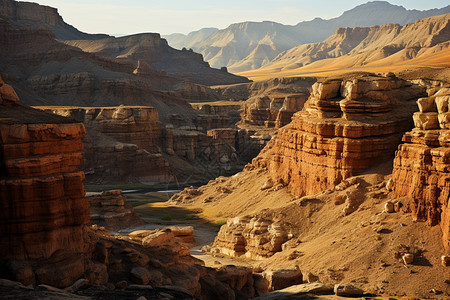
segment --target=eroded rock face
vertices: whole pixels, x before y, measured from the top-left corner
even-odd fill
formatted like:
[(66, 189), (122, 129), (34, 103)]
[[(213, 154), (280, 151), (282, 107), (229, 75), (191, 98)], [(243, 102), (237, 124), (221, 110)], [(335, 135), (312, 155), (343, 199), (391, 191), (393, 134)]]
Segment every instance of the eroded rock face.
[(279, 222), (275, 222), (271, 220), (258, 217), (237, 217), (227, 222), (227, 224), (222, 226), (211, 248), (209, 251), (213, 253), (220, 253), (231, 256), (238, 257), (244, 255), (249, 258), (256, 259), (261, 259), (269, 257), (275, 253), (281, 251), (283, 243), (289, 240), (289, 234)]
[(112, 182), (117, 181), (132, 181), (139, 180), (147, 182), (165, 182), (171, 179), (169, 163), (164, 158), (161, 151), (162, 128), (156, 108), (141, 106), (119, 106), (117, 107), (92, 108), (86, 107), (38, 107), (42, 109), (60, 115), (70, 117), (85, 124), (88, 134), (85, 140), (84, 161), (84, 168), (88, 175), (89, 181), (96, 181), (100, 180)]
[(241, 117), (243, 122), (248, 124), (279, 128), (284, 126), (291, 122), (291, 118), (295, 112), (300, 111), (308, 98), (309, 94), (305, 93), (303, 94), (299, 94), (282, 97), (259, 97), (245, 104)]
[(447, 116), (449, 111), (450, 93), (450, 88), (441, 88), (437, 93), (430, 97), (417, 100), (421, 112), (414, 113), (415, 128), (403, 136), (404, 144), (399, 146), (395, 156), (393, 174), (394, 192), (397, 197), (402, 197), (406, 196), (409, 200), (408, 207), (418, 220), (426, 221), (431, 225), (440, 224), (443, 232), (443, 241), (446, 251), (450, 252), (450, 205), (449, 201), (450, 189), (450, 131), (447, 121)]
[(303, 110), (294, 114), (292, 122), (280, 130), (276, 139), (272, 140), (253, 162), (255, 166), (268, 169), (274, 182), (287, 185), (292, 194), (300, 196), (317, 193), (334, 186), (343, 180), (385, 160), (394, 154), (403, 133), (412, 127), (410, 115), (417, 109), (414, 101), (425, 94), (425, 89), (414, 86), (392, 75), (380, 76), (365, 74), (351, 78), (327, 80), (314, 84), (312, 93)]
[(83, 252), (83, 226), (89, 222), (89, 207), (84, 195), (83, 181), (84, 173), (80, 171), (83, 145), (81, 141), (86, 132), (83, 125), (64, 118), (16, 104), (0, 107), (0, 158), (2, 166), (0, 176), (0, 191), (2, 207), (0, 214), (0, 235), (7, 238), (1, 238), (0, 257), (4, 259), (12, 258), (21, 259), (48, 258), (59, 249), (70, 249), (74, 252)]
[(144, 224), (144, 222), (134, 211), (131, 205), (125, 203), (126, 198), (123, 194), (121, 190), (113, 190), (111, 191), (105, 191), (101, 193), (88, 194), (86, 198), (87, 198), (90, 204), (90, 215), (92, 224), (96, 224), (99, 226), (103, 226), (110, 230), (115, 230), (137, 226)]

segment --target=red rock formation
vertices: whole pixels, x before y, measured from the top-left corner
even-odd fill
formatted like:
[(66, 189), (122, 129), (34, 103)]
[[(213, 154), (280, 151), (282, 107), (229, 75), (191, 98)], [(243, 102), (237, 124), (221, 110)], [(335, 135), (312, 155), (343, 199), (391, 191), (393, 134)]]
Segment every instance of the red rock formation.
[(411, 127), (410, 115), (415, 109), (414, 100), (423, 95), (425, 90), (410, 85), (405, 81), (391, 76), (385, 77), (370, 75), (362, 75), (347, 79), (326, 80), (313, 85), (313, 92), (302, 111), (295, 113), (291, 123), (279, 130), (278, 137), (270, 142), (253, 163), (257, 167), (268, 168), (274, 182), (285, 184), (293, 194), (300, 196), (317, 193), (334, 186), (341, 181), (385, 160), (393, 155), (403, 133)]
[(393, 173), (394, 193), (397, 197), (407, 197), (409, 201), (408, 206), (418, 220), (426, 221), (431, 225), (440, 224), (443, 232), (443, 241), (446, 251), (450, 252), (450, 204), (449, 200), (450, 192), (450, 129), (448, 120), (449, 112), (450, 88), (442, 88), (433, 96), (417, 100), (420, 112), (414, 114), (415, 129), (405, 134), (403, 138), (404, 144), (400, 145), (396, 154)]
[(89, 207), (84, 195), (83, 183), (84, 173), (80, 171), (83, 145), (81, 141), (86, 132), (82, 123), (74, 123), (70, 120), (11, 102), (17, 98), (11, 88), (0, 80), (0, 89), (3, 105), (0, 110), (0, 159), (1, 163), (0, 184), (1, 209), (0, 214), (0, 232), (1, 238), (0, 255), (2, 259), (21, 259), (48, 258), (58, 250), (69, 249), (74, 252), (82, 252), (84, 247), (83, 240), (83, 226), (89, 222)]

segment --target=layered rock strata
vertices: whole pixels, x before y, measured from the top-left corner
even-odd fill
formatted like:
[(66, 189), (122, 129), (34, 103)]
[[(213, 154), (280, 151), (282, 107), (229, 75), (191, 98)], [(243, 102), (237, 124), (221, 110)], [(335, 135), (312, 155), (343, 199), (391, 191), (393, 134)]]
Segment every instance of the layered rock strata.
[(420, 111), (415, 113), (413, 117), (415, 128), (403, 136), (403, 143), (398, 148), (394, 162), (393, 179), (393, 188), (395, 196), (408, 198), (408, 208), (418, 220), (427, 221), (431, 226), (440, 224), (443, 234), (443, 243), (446, 251), (450, 253), (450, 204), (449, 200), (450, 192), (450, 114), (449, 110), (450, 96), (450, 88), (442, 88), (432, 96), (419, 99), (417, 103)]
[(83, 226), (89, 222), (89, 207), (84, 195), (83, 180), (85, 175), (80, 169), (83, 148), (82, 139), (86, 133), (83, 124), (71, 120), (14, 103), (17, 98), (11, 88), (0, 80), (1, 105), (0, 110), (0, 160), (1, 164), (0, 183), (0, 196), (2, 209), (0, 213), (0, 255), (1, 259), (46, 259), (60, 249), (69, 249), (74, 252), (82, 252), (84, 247), (83, 240)]
[(280, 128), (290, 123), (292, 117), (295, 112), (300, 111), (308, 98), (309, 94), (298, 94), (281, 97), (258, 97), (255, 99), (249, 100), (245, 105), (241, 117), (243, 122), (249, 124), (263, 126), (270, 128), (273, 127)]
[(238, 257), (243, 255), (248, 258), (259, 259), (270, 257), (277, 252), (282, 251), (282, 245), (289, 240), (291, 236), (283, 228), (281, 223), (258, 217), (237, 217), (228, 221), (227, 224), (222, 226), (212, 246), (208, 251), (212, 253), (221, 253), (230, 256)]
[(144, 224), (144, 222), (134, 211), (131, 205), (125, 203), (126, 199), (121, 190), (113, 190), (109, 191), (105, 191), (101, 193), (88, 193), (86, 197), (90, 205), (90, 213), (91, 223), (99, 226), (103, 226), (109, 230), (115, 230), (138, 226)]
[(412, 127), (410, 115), (417, 109), (414, 100), (424, 95), (425, 89), (414, 86), (392, 75), (382, 76), (365, 74), (342, 79), (332, 79), (318, 82), (313, 85), (313, 91), (303, 110), (294, 114), (292, 122), (279, 130), (277, 138), (271, 141), (253, 162), (254, 166), (268, 169), (274, 182), (286, 185), (292, 194), (300, 196), (317, 193), (334, 186), (343, 180), (356, 174), (387, 159), (393, 155), (404, 132)]
[[(164, 158), (161, 152), (162, 129), (158, 113), (155, 108), (142, 106), (120, 106), (118, 107), (39, 107), (39, 108), (59, 115), (71, 117), (85, 124), (88, 134), (85, 140), (86, 147), (84, 151), (84, 169), (87, 173), (89, 181), (105, 180), (110, 182), (117, 181), (128, 181), (165, 182), (171, 179), (169, 163)], [(108, 175), (106, 179), (104, 174)]]

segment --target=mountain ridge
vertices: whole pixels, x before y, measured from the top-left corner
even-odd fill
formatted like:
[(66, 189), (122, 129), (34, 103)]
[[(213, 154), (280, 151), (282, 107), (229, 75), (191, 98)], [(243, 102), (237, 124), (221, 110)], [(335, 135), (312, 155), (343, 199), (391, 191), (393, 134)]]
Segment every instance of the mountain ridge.
[(430, 17), (402, 26), (398, 24), (386, 24), (367, 27), (345, 27), (337, 29), (334, 34), (324, 41), (319, 43), (300, 45), (280, 54), (262, 69), (274, 69), (281, 70), (298, 68), (327, 59), (335, 59), (339, 57), (342, 67), (351, 67), (372, 64), (380, 60), (395, 56), (397, 62), (415, 58), (439, 44), (445, 49), (450, 39), (450, 14)]
[[(179, 33), (175, 36), (169, 35), (164, 36), (172, 46), (181, 48), (186, 47), (202, 54), (212, 67), (218, 68), (226, 65), (231, 72), (242, 72), (261, 67), (273, 59), (280, 53), (301, 44), (320, 42), (332, 35), (335, 30), (341, 27), (349, 27), (381, 25), (387, 23), (398, 23), (402, 25), (415, 21), (419, 19), (450, 12), (450, 5), (439, 9), (421, 10), (409, 10), (401, 6), (391, 4), (385, 1), (373, 1), (358, 6), (345, 12), (338, 17), (326, 20), (319, 18), (300, 22), (295, 25), (286, 25), (272, 21), (256, 22), (244, 22), (232, 24), (226, 28), (215, 31), (211, 30), (204, 38), (202, 42), (198, 42), (198, 35), (192, 33), (191, 38), (196, 36), (196, 42), (192, 42), (187, 34), (182, 41)], [(281, 44), (276, 31), (267, 29), (267, 23), (278, 26), (283, 36)], [(253, 51), (261, 45), (269, 45), (273, 50), (261, 56), (261, 50)], [(233, 36), (235, 40), (230, 40), (229, 36)], [(240, 40), (241, 44), (235, 41)]]

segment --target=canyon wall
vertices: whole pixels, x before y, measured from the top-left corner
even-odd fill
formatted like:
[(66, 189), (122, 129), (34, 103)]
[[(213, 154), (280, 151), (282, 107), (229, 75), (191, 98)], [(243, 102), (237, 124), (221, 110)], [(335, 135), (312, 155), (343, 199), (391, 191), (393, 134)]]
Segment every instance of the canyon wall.
[(171, 180), (171, 169), (161, 152), (161, 145), (162, 129), (158, 114), (155, 108), (142, 106), (120, 106), (116, 107), (91, 108), (87, 107), (38, 107), (42, 109), (60, 115), (70, 117), (85, 124), (88, 133), (85, 139), (84, 162), (84, 168), (90, 182), (127, 182), (131, 181), (158, 182), (166, 182)]
[(0, 80), (1, 105), (0, 110), (0, 158), (1, 162), (0, 185), (0, 197), (2, 204), (0, 215), (0, 232), (1, 238), (0, 256), (2, 260), (11, 258), (22, 259), (48, 258), (58, 250), (69, 249), (74, 252), (82, 252), (84, 247), (83, 242), (83, 226), (89, 222), (89, 206), (85, 198), (83, 185), (84, 173), (80, 171), (83, 145), (81, 141), (86, 132), (82, 123), (75, 123), (68, 119), (17, 104), (10, 100), (17, 100), (14, 91)]
[(207, 180), (223, 174), (232, 174), (241, 170), (244, 164), (256, 156), (267, 141), (267, 137), (253, 136), (252, 132), (227, 128), (221, 128), (229, 124), (230, 118), (222, 115), (199, 115), (191, 121), (198, 126), (185, 126), (182, 117), (177, 115), (170, 115), (165, 126), (159, 120), (158, 113), (155, 108), (144, 106), (121, 106), (117, 107), (36, 107), (40, 109), (83, 122), (87, 130), (87, 134), (84, 140), (85, 146), (84, 150), (83, 167), (88, 183), (115, 183), (138, 182), (150, 183), (161, 182), (169, 182), (175, 180), (175, 175), (178, 179), (187, 178), (194, 173), (200, 177), (196, 180)]
[(299, 94), (282, 97), (258, 97), (255, 99), (251, 99), (247, 101), (241, 114), (242, 122), (247, 124), (263, 126), (269, 128), (273, 127), (280, 128), (290, 123), (292, 117), (295, 112), (300, 111), (308, 98), (309, 93)]
[(392, 157), (404, 132), (412, 128), (411, 115), (416, 109), (415, 100), (425, 94), (425, 89), (414, 86), (390, 74), (385, 77), (365, 74), (342, 79), (332, 79), (319, 82), (313, 85), (313, 91), (303, 110), (294, 114), (292, 122), (280, 130), (276, 139), (272, 140), (253, 162), (256, 167), (268, 169), (274, 182), (286, 185), (292, 194), (300, 196), (317, 193), (334, 186), (343, 180)]
[(394, 188), (394, 194), (398, 197), (408, 197), (408, 208), (419, 221), (427, 221), (431, 226), (440, 224), (443, 234), (443, 243), (446, 251), (450, 253), (450, 205), (449, 201), (450, 191), (450, 114), (449, 110), (450, 96), (450, 88), (442, 88), (433, 95), (426, 98), (422, 98), (417, 101), (420, 111), (413, 115), (415, 128), (403, 136), (403, 143), (398, 148), (394, 162), (393, 178)]

